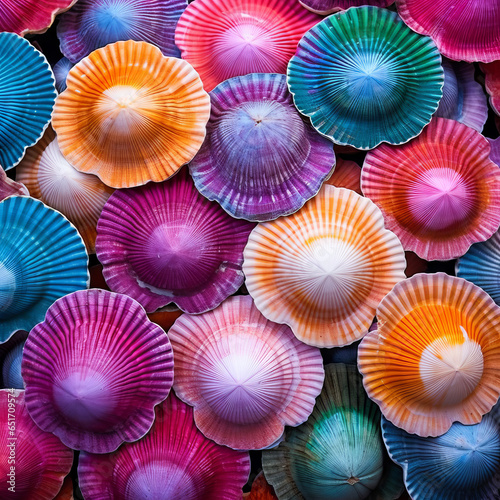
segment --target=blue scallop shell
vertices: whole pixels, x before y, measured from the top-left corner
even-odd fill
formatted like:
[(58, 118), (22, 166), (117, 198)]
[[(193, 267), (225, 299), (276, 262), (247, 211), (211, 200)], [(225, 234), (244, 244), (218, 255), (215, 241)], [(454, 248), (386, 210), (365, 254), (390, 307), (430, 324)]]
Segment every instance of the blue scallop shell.
[(444, 77), (440, 55), (433, 41), (414, 32), (404, 24), (395, 12), (371, 6), (354, 7), (326, 18), (307, 32), (299, 43), (296, 54), (289, 62), (287, 75), (290, 91), (294, 96), (294, 101), (300, 112), (310, 117), (313, 125), (318, 131), (338, 144), (351, 146), (364, 150), (373, 148), (382, 142), (401, 145), (419, 134), (435, 112), (441, 99)]
[(187, 6), (187, 0), (79, 0), (71, 9), (60, 16), (57, 30), (61, 51), (71, 62), (76, 63), (97, 49), (114, 42), (127, 40), (144, 41), (157, 46), (165, 56), (174, 57), (180, 57), (180, 51), (175, 44), (174, 39), (177, 22)]
[(0, 341), (6, 340), (12, 332), (19, 329), (30, 330), (34, 325), (43, 320), (46, 311), (55, 300), (76, 290), (87, 289), (89, 282), (89, 276), (87, 268), (88, 258), (83, 240), (72, 224), (58, 212), (48, 207), (41, 202), (32, 198), (15, 196), (6, 199), (0, 203)]
[(497, 231), (491, 238), (486, 241), (473, 244), (470, 248), (458, 261), (456, 267), (456, 275), (469, 281), (480, 287), (490, 295), (498, 306), (500, 303), (500, 283), (499, 279), (500, 273), (500, 231)]
[(413, 500), (498, 500), (500, 495), (500, 407), (498, 403), (478, 424), (466, 426), (456, 422), (444, 435), (434, 438), (424, 438), (414, 434), (410, 434), (396, 427), (387, 420), (382, 417), (382, 433), (385, 444), (392, 459), (403, 468), (406, 488)]
[(23, 330), (17, 330), (6, 342), (0, 343), (0, 389), (9, 388), (24, 389), (24, 384), (21, 372), (21, 365), (24, 345), (28, 336), (28, 332)]
[(55, 83), (51, 69), (44, 56), (26, 40), (15, 34), (3, 32), (0, 36), (0, 164), (4, 170), (8, 170), (17, 164), (22, 158), (26, 148), (35, 144), (42, 135), (50, 120), (56, 96)]
[(56, 88), (59, 93), (63, 92), (67, 87), (66, 82), (67, 76), (69, 72), (74, 65), (70, 60), (63, 56), (53, 67), (53, 73), (55, 78), (55, 82)]

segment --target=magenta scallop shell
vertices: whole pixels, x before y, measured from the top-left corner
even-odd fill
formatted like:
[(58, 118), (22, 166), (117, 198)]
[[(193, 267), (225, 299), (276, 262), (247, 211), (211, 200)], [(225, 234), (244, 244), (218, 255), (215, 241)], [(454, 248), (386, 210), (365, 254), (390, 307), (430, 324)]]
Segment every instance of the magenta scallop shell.
[(243, 284), (244, 278), (242, 270), (243, 250), (254, 225), (246, 221), (233, 219), (216, 203), (209, 201), (198, 193), (191, 179), (185, 170), (169, 180), (158, 184), (152, 183), (133, 189), (126, 189), (115, 192), (104, 206), (97, 228), (96, 253), (103, 266), (103, 275), (109, 287), (114, 291), (126, 294), (139, 301), (149, 313), (172, 302), (185, 312), (200, 313), (214, 308)]
[(4, 499), (29, 500), (52, 500), (61, 488), (64, 478), (71, 470), (73, 459), (73, 452), (61, 443), (57, 437), (38, 428), (29, 415), (25, 403), (25, 391), (9, 389), (0, 391), (0, 498)]
[(25, 345), (22, 366), (22, 375), (26, 385), (26, 403), (31, 417), (41, 429), (55, 434), (69, 447), (95, 453), (110, 453), (125, 441), (134, 441), (144, 436), (154, 421), (154, 406), (167, 397), (173, 382), (173, 356), (169, 339), (162, 329), (149, 321), (142, 307), (131, 298), (102, 290), (93, 289), (73, 293), (58, 300), (49, 308), (45, 320), (33, 328)]
[(167, 400), (157, 406), (155, 422), (150, 432), (138, 442), (125, 444), (112, 454), (100, 455), (81, 453), (78, 467), (79, 485), (86, 500), (231, 500), (241, 498), (241, 491), (248, 478), (250, 467), (249, 453), (240, 452), (218, 445), (204, 436), (195, 426), (192, 408), (184, 404), (171, 393)]
[(288, 326), (271, 322), (262, 316), (250, 296), (238, 296), (230, 298), (213, 311), (198, 316), (182, 315), (169, 331), (175, 358), (175, 382), (174, 389), (179, 398), (194, 407), (195, 422), (204, 435), (218, 443), (237, 449), (260, 449), (271, 446), (282, 436), (285, 425), (296, 426), (304, 422), (313, 410), (316, 396), (320, 393), (324, 379), (324, 371), (320, 351), (299, 341)]
[(442, 55), (454, 60), (472, 62), (476, 61), (489, 62), (500, 59), (500, 2), (496, 0), (396, 0), (396, 4), (399, 14), (407, 25), (416, 32), (429, 36), (433, 39)]

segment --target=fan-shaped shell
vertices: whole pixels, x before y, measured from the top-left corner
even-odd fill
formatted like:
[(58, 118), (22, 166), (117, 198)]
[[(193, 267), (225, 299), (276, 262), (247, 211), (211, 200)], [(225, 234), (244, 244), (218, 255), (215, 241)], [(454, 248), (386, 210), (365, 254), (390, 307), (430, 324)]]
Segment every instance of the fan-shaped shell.
[(413, 500), (426, 500), (432, 498), (443, 500), (498, 500), (500, 496), (500, 424), (499, 405), (496, 405), (478, 424), (465, 426), (456, 422), (444, 435), (433, 438), (426, 438), (407, 433), (403, 430), (396, 427), (383, 418), (382, 423), (383, 438), (391, 458), (404, 469), (406, 487)]
[(285, 75), (253, 74), (232, 78), (218, 85), (211, 93), (212, 113), (207, 128), (207, 137), (201, 149), (189, 166), (190, 172), (197, 188), (208, 199), (216, 201), (233, 217), (256, 221), (270, 220), (295, 212), (310, 198), (316, 194), (335, 164), (335, 157), (332, 143), (318, 134), (315, 130), (297, 111), (288, 90)]
[(401, 144), (418, 135), (436, 110), (441, 98), (444, 78), (440, 55), (432, 40), (412, 32), (394, 12), (376, 7), (366, 6), (352, 8), (328, 17), (309, 30), (300, 41), (295, 56), (289, 61), (287, 75), (289, 87), (298, 110), (310, 118), (314, 127), (337, 144), (354, 146), (359, 149), (371, 149), (383, 142)]
[(443, 97), (440, 102), (435, 116), (456, 120), (480, 132), (482, 131), (488, 117), (488, 109), (486, 97), (480, 84), (475, 81), (474, 77), (475, 71), (473, 65), (463, 62), (450, 61), (444, 58), (442, 62), (445, 76), (443, 90)]
[(74, 291), (87, 288), (89, 283), (89, 277), (87, 268), (88, 258), (83, 241), (75, 228), (58, 212), (46, 206), (41, 202), (29, 197), (11, 196), (0, 203), (0, 341), (6, 340), (11, 333), (19, 329), (29, 330), (37, 323), (43, 320), (46, 311), (55, 300)]
[(312, 414), (307, 422), (295, 429), (288, 429), (284, 442), (272, 450), (263, 451), (263, 467), (266, 478), (274, 488), (280, 500), (328, 500), (332, 498), (346, 500), (376, 499), (381, 492), (388, 498), (397, 498), (401, 493), (401, 482), (387, 480), (388, 472), (382, 484), (384, 469), (391, 466), (384, 463), (385, 455), (379, 425), (380, 415), (376, 406), (366, 396), (362, 387), (361, 377), (354, 366), (339, 364), (326, 365), (325, 384)]
[(202, 144), (210, 111), (210, 101), (197, 74), (188, 62), (173, 57), (164, 57), (158, 48), (145, 42), (137, 42), (129, 40), (108, 45), (93, 52), (73, 67), (68, 74), (66, 90), (57, 98), (53, 119), (53, 123), (62, 153), (75, 168), (83, 172), (96, 174), (107, 185), (117, 188), (130, 187), (144, 184), (151, 180), (157, 182), (165, 180), (172, 175), (185, 163), (191, 160)]
[(44, 432), (36, 426), (28, 413), (25, 402), (25, 391), (12, 390), (0, 390), (0, 470), (2, 477), (0, 484), (0, 495), (4, 498), (27, 499), (36, 497), (37, 500), (52, 500), (61, 488), (65, 476), (70, 472), (73, 461), (73, 452), (61, 443), (57, 437), (50, 433)]
[(425, 260), (449, 260), (463, 255), (472, 243), (486, 240), (498, 229), (500, 222), (500, 169), (488, 157), (490, 150), (489, 142), (476, 131), (458, 122), (436, 117), (419, 137), (402, 146), (381, 146), (366, 156), (362, 171), (361, 186), (364, 194), (382, 210), (387, 227), (395, 232), (406, 250), (411, 250)]
[(248, 453), (240, 452), (218, 445), (203, 436), (194, 424), (192, 408), (179, 401), (172, 392), (166, 400), (155, 408), (156, 418), (150, 432), (142, 439), (134, 443), (126, 443), (113, 453), (105, 455), (81, 453), (78, 468), (79, 484), (86, 500), (196, 500), (200, 499), (213, 500), (232, 500), (241, 497), (241, 489), (246, 482), (250, 471), (250, 462)]
[(93, 51), (108, 44), (123, 40), (145, 41), (159, 47), (165, 56), (179, 57), (180, 53), (174, 42), (175, 27), (180, 16), (187, 6), (187, 0), (79, 0), (77, 4), (69, 11), (60, 17), (57, 28), (57, 34), (60, 41), (61, 52), (71, 61), (75, 63), (87, 56)]
[(0, 4), (0, 31), (12, 32), (17, 34), (23, 36), (29, 33), (44, 33), (54, 22), (55, 16), (69, 9), (78, 0), (3, 0)]
[(214, 308), (243, 284), (244, 277), (241, 269), (243, 258), (243, 248), (254, 225), (246, 221), (233, 219), (216, 204), (207, 200), (199, 194), (186, 170), (167, 182), (156, 184), (152, 183), (132, 190), (116, 191), (107, 202), (99, 220), (96, 246), (98, 258), (103, 265), (103, 275), (112, 290), (132, 296), (150, 313), (174, 301), (185, 312), (200, 313)]
[(303, 8), (299, 3), (286, 0), (198, 0), (189, 4), (179, 20), (175, 34), (175, 43), (180, 48), (183, 58), (190, 62), (199, 73), (205, 89), (209, 92), (220, 83), (230, 78), (251, 73), (285, 73), (287, 64), (303, 34), (322, 18)]
[(497, 0), (396, 0), (396, 4), (399, 14), (408, 26), (417, 32), (432, 37), (442, 54), (450, 59), (471, 62), (478, 61), (489, 62), (500, 59), (500, 5)]
[(25, 345), (22, 366), (22, 375), (26, 385), (26, 402), (30, 415), (41, 429), (52, 432), (70, 447), (96, 453), (109, 453), (123, 443), (137, 440), (147, 433), (154, 421), (154, 406), (166, 398), (173, 383), (173, 357), (169, 339), (163, 330), (149, 321), (142, 307), (130, 297), (95, 289), (70, 294), (55, 302), (48, 311), (45, 320), (34, 327)]
[(237, 449), (260, 449), (272, 445), (282, 436), (285, 425), (295, 426), (305, 421), (313, 409), (315, 398), (320, 393), (324, 377), (321, 354), (319, 350), (299, 342), (287, 326), (273, 323), (265, 319), (257, 309), (250, 296), (236, 296), (228, 299), (213, 311), (197, 316), (182, 315), (169, 331), (175, 358), (175, 392), (182, 400), (194, 406), (195, 422), (204, 435), (218, 443)]
[(500, 368), (498, 361), (500, 354), (500, 309), (484, 291), (463, 279), (438, 273), (434, 274), (418, 274), (398, 284), (382, 301), (377, 311), (378, 329), (365, 336), (358, 350), (358, 364), (367, 393), (380, 407), (385, 417), (400, 428), (422, 436), (437, 436), (446, 432), (455, 421), (468, 425), (478, 423), (497, 401), (500, 394)]
[(56, 95), (54, 78), (51, 69), (44, 56), (26, 40), (12, 33), (0, 33), (0, 165), (4, 170), (8, 170), (17, 164), (23, 156), (26, 148), (36, 143), (43, 133), (50, 121)]
[(246, 286), (261, 313), (272, 321), (288, 324), (301, 341), (321, 347), (331, 347), (349, 344), (363, 336), (371, 324), (379, 302), (404, 275), (405, 262), (403, 249), (395, 235), (384, 228), (382, 214), (371, 201), (347, 189), (325, 185), (316, 197), (305, 204), (303, 208), (291, 216), (260, 224), (252, 232), (245, 248), (243, 269), (246, 277)]

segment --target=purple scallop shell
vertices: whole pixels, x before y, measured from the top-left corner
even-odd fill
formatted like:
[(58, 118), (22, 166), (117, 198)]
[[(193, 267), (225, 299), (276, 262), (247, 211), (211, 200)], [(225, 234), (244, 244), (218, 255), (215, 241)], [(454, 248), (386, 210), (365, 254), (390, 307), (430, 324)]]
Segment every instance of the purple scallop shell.
[(489, 142), (491, 149), (489, 157), (493, 162), (500, 166), (500, 137), (499, 137), (495, 139), (487, 139)]
[(79, 0), (72, 9), (60, 16), (57, 31), (61, 51), (71, 62), (76, 63), (93, 51), (108, 44), (123, 40), (145, 41), (159, 47), (165, 56), (180, 57), (180, 52), (174, 41), (175, 28), (181, 15), (187, 7), (187, 0)]
[(66, 82), (67, 76), (69, 72), (74, 65), (70, 60), (63, 56), (53, 67), (53, 73), (55, 78), (55, 82), (56, 88), (59, 93), (63, 92), (67, 87)]
[(248, 75), (232, 78), (220, 84), (210, 93), (212, 108), (205, 141), (199, 152), (189, 165), (190, 172), (197, 188), (208, 199), (217, 201), (232, 217), (256, 221), (267, 221), (296, 212), (309, 199), (316, 195), (325, 179), (329, 177), (335, 163), (335, 156), (332, 143), (318, 133), (293, 105), (292, 97), (288, 90), (285, 75), (253, 73)]
[(40, 428), (57, 436), (69, 447), (96, 453), (108, 453), (115, 450), (123, 443), (138, 440), (148, 432), (154, 420), (154, 406), (168, 397), (173, 381), (173, 355), (169, 339), (162, 329), (149, 321), (143, 308), (131, 298), (103, 290), (92, 289), (72, 293), (56, 301), (48, 310), (44, 321), (33, 328), (25, 345), (22, 364), (22, 375), (26, 385), (26, 404), (31, 417)]
[(369, 5), (380, 7), (387, 7), (395, 2), (395, 0), (299, 0), (300, 4), (312, 12), (322, 15), (328, 15), (343, 10), (345, 10), (351, 7), (355, 7)]
[(243, 251), (254, 224), (230, 217), (215, 203), (209, 201), (198, 193), (185, 168), (171, 179), (161, 183), (151, 183), (135, 188), (116, 191), (108, 200), (103, 209), (97, 228), (96, 253), (103, 266), (103, 275), (110, 289), (130, 296), (139, 301), (149, 313), (172, 302), (185, 312), (200, 313), (213, 309), (242, 285), (244, 280), (242, 269)]
[(487, 99), (480, 84), (475, 81), (474, 76), (475, 71), (473, 65), (465, 62), (458, 62), (443, 58), (442, 64), (445, 76), (443, 90), (443, 96), (435, 115), (439, 117), (452, 119), (460, 122), (480, 132), (481, 132), (486, 122), (488, 115), (488, 110)]

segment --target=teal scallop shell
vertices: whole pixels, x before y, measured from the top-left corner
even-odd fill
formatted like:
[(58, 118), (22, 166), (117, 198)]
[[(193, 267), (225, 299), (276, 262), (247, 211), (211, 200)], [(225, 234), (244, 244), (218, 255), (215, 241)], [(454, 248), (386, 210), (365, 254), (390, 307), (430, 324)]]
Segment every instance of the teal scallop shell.
[(299, 43), (296, 54), (289, 62), (287, 74), (289, 89), (300, 112), (310, 117), (313, 125), (318, 131), (340, 145), (349, 145), (362, 150), (372, 149), (382, 142), (401, 144), (418, 135), (437, 109), (442, 95), (444, 74), (439, 53), (432, 39), (417, 34), (407, 27), (395, 12), (371, 6), (354, 7), (326, 18), (307, 32)]
[(273, 487), (280, 500), (383, 500), (398, 499), (403, 490), (402, 469), (391, 464), (383, 445), (380, 429), (380, 412), (364, 391), (361, 377), (355, 366), (336, 363), (325, 366), (325, 382), (322, 392), (317, 398), (315, 408), (306, 423), (288, 430), (284, 441), (275, 449), (263, 451), (263, 467), (266, 478)]

